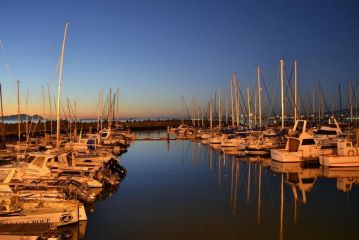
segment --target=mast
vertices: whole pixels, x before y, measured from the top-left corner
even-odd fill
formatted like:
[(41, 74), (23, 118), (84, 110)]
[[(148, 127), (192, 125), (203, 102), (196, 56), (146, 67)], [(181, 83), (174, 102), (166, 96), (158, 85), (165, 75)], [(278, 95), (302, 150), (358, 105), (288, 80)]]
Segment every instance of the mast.
[(320, 95), (319, 86), (319, 85), (318, 83), (317, 95), (318, 93), (317, 97), (318, 95), (318, 125), (320, 122), (320, 120), (322, 116), (321, 117), (322, 109), (322, 99)]
[(53, 119), (52, 112), (51, 101), (50, 88), (48, 83), (47, 82), (48, 92), (49, 105), (50, 117), (50, 134), (54, 133), (53, 132), (53, 123), (52, 125)]
[(315, 92), (313, 89), (313, 98), (312, 102), (313, 116), (313, 124), (314, 126), (315, 118)]
[(184, 98), (182, 95), (182, 103), (183, 107), (182, 114), (182, 124), (184, 124), (184, 118), (185, 112), (184, 114), (185, 106), (184, 102)]
[(68, 97), (67, 100), (67, 106), (69, 114), (68, 120), (69, 128), (69, 136), (71, 142), (72, 138), (72, 136), (71, 138), (72, 132), (72, 122), (70, 108), (70, 101)]
[(60, 61), (59, 74), (58, 87), (57, 106), (56, 105), (57, 109), (56, 116), (58, 117), (56, 118), (57, 122), (57, 132), (56, 136), (57, 142), (57, 148), (61, 147), (60, 146), (60, 104), (61, 90), (62, 72), (63, 63), (64, 53), (65, 48), (67, 31), (69, 23), (66, 23), (65, 25), (65, 29), (63, 39), (61, 55)]
[(210, 114), (210, 129), (211, 131), (213, 126), (212, 125), (212, 113), (213, 115), (212, 111), (213, 99), (211, 98), (210, 102), (210, 106), (209, 110)]
[(295, 100), (294, 109), (294, 121), (296, 121), (298, 117), (297, 115), (298, 113), (298, 98), (297, 81), (297, 60), (295, 60), (294, 63), (294, 84), (295, 82), (294, 91), (294, 102)]
[(117, 88), (116, 91), (116, 126), (120, 125), (119, 124), (119, 88)]
[(102, 88), (100, 91), (100, 132), (103, 128), (103, 95), (104, 91)]
[(257, 126), (257, 97), (255, 93), (256, 92), (253, 92), (254, 98), (254, 126)]
[(191, 121), (193, 126), (196, 127), (194, 110), (194, 105), (195, 97), (193, 96), (191, 104)]
[(358, 110), (357, 97), (355, 100), (355, 112), (356, 110), (355, 116), (356, 122), (355, 123), (357, 127), (358, 119)]
[(238, 81), (237, 83), (237, 79), (236, 77), (234, 83), (235, 93), (236, 109), (236, 116), (237, 128), (241, 127), (240, 126), (240, 117), (239, 119), (240, 113), (239, 99), (240, 97), (240, 89)]
[(204, 108), (203, 103), (201, 109), (201, 114), (202, 128), (204, 128)]
[(281, 59), (280, 62), (280, 75), (281, 91), (281, 114), (282, 120), (281, 129), (285, 128), (284, 127), (284, 60)]
[(232, 128), (236, 127), (235, 126), (234, 115), (234, 108), (233, 103), (234, 105), (233, 101), (234, 103), (233, 99), (234, 101), (233, 97), (234, 93), (233, 95), (233, 78), (232, 76), (230, 83), (230, 87), (231, 103), (231, 112), (232, 124)]
[(98, 106), (97, 121), (97, 132), (101, 131), (100, 130), (100, 112), (101, 108), (100, 104), (101, 100), (101, 90), (99, 90), (98, 101)]
[(29, 131), (28, 116), (28, 102), (29, 92), (27, 89), (26, 100), (26, 118), (25, 116), (26, 122), (25, 124), (26, 128), (26, 144), (28, 143), (30, 131)]
[(248, 112), (248, 127), (251, 128), (251, 117), (250, 102), (250, 96), (249, 87), (247, 87), (247, 96)]
[(112, 89), (110, 89), (109, 92), (109, 108), (108, 123), (108, 128), (110, 129), (112, 125), (112, 115), (111, 117), (112, 111)]
[(78, 102), (74, 101), (74, 128), (75, 140), (77, 136), (77, 103)]
[(200, 107), (199, 103), (196, 104), (197, 116), (197, 124), (199, 129), (201, 126), (200, 122), (201, 120), (201, 105)]
[(261, 91), (260, 74), (260, 66), (258, 66), (257, 69), (257, 81), (258, 81), (257, 85), (258, 89), (257, 88), (258, 94), (258, 106), (259, 122), (259, 127), (262, 127), (262, 110), (261, 95)]
[(46, 113), (45, 108), (45, 97), (43, 85), (42, 86), (42, 98), (43, 112), (44, 129), (44, 134), (46, 131), (46, 124), (45, 111)]
[(1, 106), (0, 104), (1, 110), (0, 108), (1, 112), (1, 143), (0, 147), (1, 149), (5, 149), (6, 148), (5, 139), (5, 130), (4, 121), (3, 108), (2, 91), (1, 82), (0, 84), (0, 102)]
[(225, 123), (226, 121), (226, 127), (228, 127), (228, 92), (226, 92), (225, 99), (225, 114), (226, 118)]
[(112, 107), (113, 105), (112, 110), (112, 124), (115, 123), (115, 116), (116, 102), (116, 94), (114, 93), (113, 99), (112, 102), (113, 100), (112, 105), (113, 103)]
[(17, 103), (18, 119), (18, 140), (20, 144), (21, 136), (21, 124), (20, 109), (20, 98), (19, 93), (20, 95), (19, 89), (19, 85), (20, 81), (19, 80), (15, 81), (17, 82)]
[(306, 104), (306, 118), (308, 122), (309, 120), (309, 102), (308, 98), (309, 100), (309, 96), (307, 93)]
[(219, 111), (218, 115), (219, 125), (218, 124), (219, 130), (221, 130), (221, 123), (222, 125), (221, 120), (222, 120), (221, 107), (221, 93), (219, 88), (218, 93), (218, 111)]
[(349, 100), (350, 108), (350, 120), (352, 124), (353, 121), (353, 109), (352, 98), (353, 100), (352, 94), (353, 96), (352, 90), (352, 86), (350, 81), (349, 86), (349, 94), (350, 102)]
[(339, 109), (341, 115), (342, 113), (342, 108), (341, 93), (341, 86), (339, 83)]

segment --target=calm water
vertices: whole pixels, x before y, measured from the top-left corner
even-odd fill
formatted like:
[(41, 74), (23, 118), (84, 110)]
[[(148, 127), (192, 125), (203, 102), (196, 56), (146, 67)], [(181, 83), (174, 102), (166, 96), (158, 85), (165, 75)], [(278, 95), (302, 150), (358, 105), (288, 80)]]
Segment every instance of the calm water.
[[(128, 175), (118, 188), (95, 203), (89, 216), (86, 231), (86, 239), (241, 239), (359, 239), (359, 193), (357, 184), (359, 173), (359, 169), (349, 169), (339, 171), (317, 168), (306, 168), (296, 165), (274, 165), (269, 159), (247, 158), (226, 155), (200, 142), (183, 141), (163, 142), (159, 141), (147, 142), (138, 141), (131, 146), (128, 152), (121, 157), (122, 164), (128, 168)], [(153, 137), (159, 132), (151, 132)], [(341, 176), (338, 180), (335, 176)]]

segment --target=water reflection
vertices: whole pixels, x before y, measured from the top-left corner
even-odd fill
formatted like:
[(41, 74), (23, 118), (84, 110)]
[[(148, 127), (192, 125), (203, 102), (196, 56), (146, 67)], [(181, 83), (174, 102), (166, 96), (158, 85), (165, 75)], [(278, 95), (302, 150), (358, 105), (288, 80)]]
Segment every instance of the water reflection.
[(119, 188), (96, 202), (96, 209), (89, 217), (86, 238), (91, 239), (250, 239), (355, 239), (359, 234), (359, 224), (356, 220), (356, 216), (359, 212), (359, 207), (356, 203), (359, 199), (358, 185), (359, 169), (331, 169), (313, 165), (292, 164), (274, 162), (270, 159), (256, 156), (246, 157), (237, 149), (222, 149), (217, 146), (199, 141), (178, 140), (172, 141), (135, 142), (128, 153), (122, 156), (122, 160), (129, 170), (129, 174)]
[[(291, 229), (291, 235), (293, 232), (291, 225), (294, 226), (301, 222), (299, 212), (301, 208), (300, 205), (306, 205), (310, 200), (308, 196), (313, 189), (316, 183), (318, 178), (324, 179), (333, 178), (337, 181), (337, 190), (345, 192), (351, 191), (354, 185), (359, 183), (359, 168), (344, 168), (336, 169), (320, 166), (317, 163), (308, 165), (304, 165), (301, 163), (284, 163), (273, 161), (269, 158), (254, 156), (248, 157), (244, 157), (241, 150), (234, 148), (232, 149), (228, 148), (222, 149), (217, 145), (206, 145), (202, 144), (202, 148), (197, 146), (191, 149), (196, 152), (200, 150), (201, 162), (203, 162), (205, 153), (209, 151), (208, 162), (210, 172), (218, 171), (217, 178), (218, 176), (217, 187), (219, 192), (227, 182), (222, 180), (222, 176), (227, 174), (226, 164), (230, 167), (230, 202), (232, 214), (240, 214), (246, 207), (250, 208), (251, 203), (256, 202), (256, 224), (259, 228), (262, 223), (262, 212), (263, 204), (262, 200), (263, 182), (263, 173), (265, 173), (264, 181), (273, 200), (278, 202), (278, 239), (285, 239), (285, 232), (286, 227)], [(292, 221), (289, 221), (288, 214), (285, 212), (292, 208)], [(268, 195), (263, 203), (268, 205)], [(274, 182), (270, 182), (272, 177), (276, 178)], [(194, 153), (193, 158), (199, 155)], [(277, 196), (271, 195), (277, 192)], [(275, 189), (279, 188), (279, 192)], [(279, 183), (277, 179), (279, 176)]]
[(334, 168), (330, 168), (325, 166), (321, 166), (320, 169), (320, 174), (325, 177), (328, 178), (333, 178), (337, 179), (337, 189), (344, 192), (349, 192), (351, 191), (354, 184), (359, 184), (359, 167), (350, 167)]

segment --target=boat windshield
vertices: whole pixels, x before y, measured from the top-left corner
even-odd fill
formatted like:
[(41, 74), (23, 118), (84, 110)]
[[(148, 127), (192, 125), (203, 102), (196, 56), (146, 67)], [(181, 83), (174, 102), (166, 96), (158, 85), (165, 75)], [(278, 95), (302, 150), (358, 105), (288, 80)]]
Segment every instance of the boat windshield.
[(299, 121), (298, 120), (297, 125), (295, 130), (301, 132), (302, 132), (302, 131), (304, 127), (304, 121)]
[(310, 139), (312, 138), (308, 139), (303, 139), (302, 141), (302, 145), (315, 145), (315, 143), (314, 139)]
[(31, 163), (36, 157), (37, 156), (29, 156), (29, 157), (25, 159), (26, 164), (27, 163)]
[(315, 134), (322, 135), (337, 135), (337, 132), (333, 130), (322, 130), (320, 129), (316, 131)]
[(103, 132), (101, 135), (101, 137), (106, 138), (107, 136), (107, 132)]
[(43, 166), (45, 159), (45, 157), (43, 156), (37, 156), (36, 158), (32, 163), (32, 164), (37, 166), (41, 168)]

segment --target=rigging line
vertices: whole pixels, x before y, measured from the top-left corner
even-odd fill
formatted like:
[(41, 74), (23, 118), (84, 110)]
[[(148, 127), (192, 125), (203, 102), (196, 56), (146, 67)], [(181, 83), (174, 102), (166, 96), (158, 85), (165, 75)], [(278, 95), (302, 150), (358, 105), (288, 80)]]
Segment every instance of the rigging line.
[(70, 107), (69, 111), (70, 109), (69, 113), (70, 111), (72, 121), (76, 122), (74, 121), (76, 121), (75, 116), (75, 111), (73, 107), (73, 105), (70, 100), (69, 109)]
[[(355, 99), (356, 97), (356, 93), (355, 95), (358, 85), (358, 81), (356, 81), (355, 84), (354, 88), (352, 88), (352, 97), (351, 101), (352, 103)], [(350, 103), (350, 99), (348, 104), (349, 106)]]
[(108, 95), (105, 102), (102, 113), (103, 114), (101, 115), (106, 117), (102, 119), (104, 119), (103, 122), (107, 122), (109, 121), (108, 118), (110, 114), (110, 109), (108, 109), (107, 114), (108, 115), (105, 115), (106, 111), (105, 110), (107, 106), (108, 103), (108, 108), (110, 108), (110, 96)]
[[(64, 115), (65, 115), (65, 118), (68, 122), (69, 120), (67, 116), (66, 111), (65, 112), (64, 107), (62, 103), (60, 101), (60, 108), (61, 108)], [(62, 122), (62, 127), (63, 125), (66, 130), (66, 133), (68, 133), (69, 128), (67, 127), (66, 126), (64, 122)], [(60, 122), (61, 124), (61, 120), (60, 118)]]
[(318, 84), (319, 85), (318, 87), (320, 91), (321, 95), (323, 99), (326, 111), (327, 114), (328, 112), (329, 114), (330, 110), (328, 106), (324, 92), (321, 86), (320, 80)]
[(2, 41), (0, 38), (0, 51), (5, 61), (5, 63), (10, 81), (13, 81), (14, 79), (11, 65), (10, 65), (7, 57), (4, 50), (4, 46)]
[[(246, 107), (242, 92), (241, 91), (240, 87), (238, 90), (243, 103), (243, 108), (241, 109), (245, 108), (244, 109), (247, 114), (248, 110)], [(246, 119), (244, 119), (244, 123), (246, 123)], [(241, 105), (239, 101), (240, 107)]]
[(288, 95), (288, 91), (289, 89), (290, 96), (291, 97), (287, 99), (292, 101), (288, 101), (290, 106), (288, 107), (290, 107), (292, 111), (291, 113), (294, 113), (294, 97), (292, 93), (293, 90), (291, 86), (291, 81), (293, 72), (293, 68), (292, 67), (291, 72), (288, 78), (288, 73), (286, 68), (284, 65), (284, 70), (286, 74), (286, 79), (288, 84), (287, 85), (285, 93), (284, 98)]
[(264, 78), (261, 72), (261, 77), (265, 90), (268, 100), (269, 103), (271, 108), (270, 109), (269, 113), (273, 115), (274, 116), (275, 116), (274, 109), (271, 99), (269, 95), (269, 94)]
[(191, 118), (187, 105), (183, 96), (182, 97), (182, 102), (184, 105), (189, 119), (191, 119)]
[[(36, 123), (32, 132), (33, 133), (29, 135), (31, 136), (35, 136), (35, 134), (37, 127), (39, 124), (40, 122), (41, 124), (41, 118), (38, 118), (38, 121)], [(31, 124), (30, 126), (30, 134), (31, 132)], [(33, 121), (33, 116), (32, 119)]]

